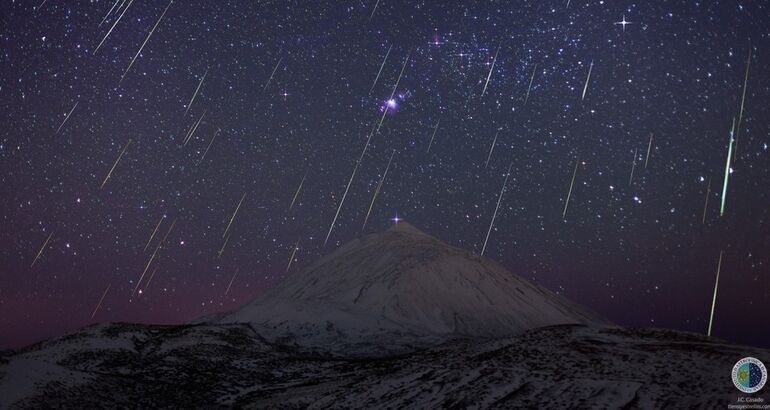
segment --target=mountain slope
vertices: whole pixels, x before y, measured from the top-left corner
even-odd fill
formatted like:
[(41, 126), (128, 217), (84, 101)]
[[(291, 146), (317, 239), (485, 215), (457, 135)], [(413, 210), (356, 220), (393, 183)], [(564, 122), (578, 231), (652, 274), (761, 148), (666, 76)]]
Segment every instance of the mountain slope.
[(602, 319), (566, 299), (510, 273), (492, 260), (446, 244), (418, 230), (407, 223), (402, 222), (387, 231), (352, 241), (305, 269), (288, 277), (279, 285), (238, 310), (208, 320), (217, 323), (249, 323), (269, 341), (281, 341), (312, 349), (349, 354), (392, 353), (437, 343), (454, 337), (493, 338), (509, 336), (532, 328), (560, 324), (605, 323)]

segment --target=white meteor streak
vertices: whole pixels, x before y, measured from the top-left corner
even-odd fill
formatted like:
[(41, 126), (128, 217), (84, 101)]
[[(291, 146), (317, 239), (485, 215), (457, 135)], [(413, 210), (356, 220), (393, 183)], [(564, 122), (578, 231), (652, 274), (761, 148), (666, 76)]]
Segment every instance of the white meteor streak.
[(377, 0), (371, 14), (369, 18), (369, 20), (371, 20), (375, 12), (380, 1), (381, 0)]
[(225, 296), (228, 294), (232, 284), (233, 284), (233, 282), (238, 273), (238, 268), (236, 268), (236, 270), (229, 283), (226, 290), (225, 295)]
[(293, 207), (303, 185), (305, 180), (308, 173), (308, 171), (306, 171), (297, 189), (289, 207), (290, 211)]
[(527, 103), (530, 92), (533, 82), (536, 72), (537, 68), (537, 64), (535, 64), (530, 81), (525, 98), (524, 105)]
[(431, 147), (435, 137), (438, 127), (440, 123), (440, 120), (438, 120), (436, 125), (434, 128), (434, 130), (428, 147), (426, 153), (429, 153)]
[(590, 64), (589, 69), (585, 83), (583, 91), (581, 100), (584, 100), (587, 90), (589, 83), (593, 65), (593, 59)]
[(387, 59), (392, 48), (392, 44), (386, 53), (379, 70), (372, 86), (369, 93), (371, 94), (371, 93), (376, 85), (376, 84), (381, 73), (387, 60)]
[(100, 187), (100, 189), (102, 189), (110, 177), (117, 165), (120, 161), (126, 150), (130, 144), (132, 140), (129, 140), (117, 158), (115, 162), (103, 181)]
[(173, 2), (173, 0), (171, 0), (158, 19), (139, 49), (122, 75), (119, 83), (121, 82), (134, 63), (137, 58), (150, 38), (153, 34), (169, 8)]
[(198, 163), (199, 165), (205, 158), (205, 157), (207, 153), (211, 147), (218, 134), (221, 132), (221, 128), (218, 128), (207, 147)]
[(629, 185), (633, 184), (632, 183), (634, 173), (636, 162), (637, 157), (638, 153), (638, 148), (635, 148), (634, 156), (633, 158), (631, 171), (629, 181)]
[(726, 196), (727, 189), (730, 171), (730, 165), (732, 154), (734, 140), (735, 122), (735, 118), (733, 118), (732, 127), (730, 133), (730, 137), (727, 157), (726, 162), (724, 178), (722, 195), (721, 199), (720, 216), (723, 216), (724, 212)]
[(736, 131), (734, 155), (734, 159), (737, 159), (737, 148), (738, 138), (740, 135), (744, 105), (746, 95), (750, 64), (752, 55), (752, 50), (750, 47), (748, 56), (743, 88), (742, 95), (741, 104), (738, 122)]
[(269, 78), (263, 89), (263, 91), (267, 89), (275, 73), (280, 65), (281, 61), (282, 61), (282, 57), (280, 57)]
[(91, 316), (91, 318), (92, 320), (100, 307), (106, 295), (110, 288), (111, 284), (108, 284), (107, 288), (104, 291), (96, 307)]
[(707, 336), (711, 337), (713, 318), (718, 287), (720, 273), (723, 256), (723, 250), (720, 250), (720, 254), (715, 284), (712, 300), (712, 304), (710, 314)]
[(116, 0), (115, 2), (109, 10), (105, 15), (97, 27), (100, 27), (104, 22), (107, 18), (112, 12), (115, 7), (120, 1), (121, 0)]
[(496, 144), (496, 142), (499, 132), (499, 130), (498, 130), (495, 135), (494, 139), (489, 152), (488, 157), (485, 164), (485, 168), (488, 167), (488, 164), (491, 158), (492, 153), (494, 148)]
[(58, 128), (56, 132), (57, 135), (70, 117), (73, 112), (79, 103), (79, 101), (76, 101), (76, 102), (63, 121)]
[(705, 222), (707, 211), (709, 199), (711, 183), (711, 177), (709, 177), (709, 180), (706, 194), (705, 198), (704, 209), (702, 219), (702, 223), (705, 224)]
[(195, 124), (188, 132), (188, 133), (184, 141), (183, 146), (186, 146), (187, 144), (194, 134), (202, 120), (207, 112), (208, 111), (204, 111), (197, 122)]
[(485, 251), (492, 228), (500, 205), (503, 194), (507, 184), (508, 177), (509, 177), (513, 162), (509, 166), (504, 182), (501, 189), (493, 216), (482, 248), (481, 255), (483, 255)]
[(343, 205), (348, 192), (357, 170), (360, 164), (359, 162), (356, 162), (350, 178), (341, 200), (334, 217), (331, 225), (327, 234), (324, 242), (324, 246), (326, 245), (335, 225), (337, 219), (340, 211)]
[(563, 220), (566, 220), (566, 214), (570, 200), (571, 196), (571, 192), (572, 192), (577, 171), (579, 163), (579, 159), (576, 159), (576, 163), (571, 182), (564, 208), (563, 213)]
[(110, 29), (103, 38), (102, 40), (95, 49), (93, 54), (95, 55), (101, 46), (102, 46), (105, 41), (109, 36), (115, 27), (119, 22), (122, 18), (123, 16), (130, 7), (134, 0), (130, 0), (127, 6), (113, 24)]
[(208, 68), (207, 68), (198, 85), (189, 103), (188, 104), (184, 115), (186, 116), (192, 105), (204, 81), (208, 71)]
[(497, 57), (500, 50), (500, 46), (498, 48), (493, 59), (488, 76), (481, 95), (483, 98), (483, 94), (484, 95), (491, 77), (492, 72), (493, 72)]
[(161, 218), (153, 231), (144, 248), (143, 252), (147, 252), (146, 251), (148, 247), (158, 230), (160, 226), (165, 218), (165, 215), (162, 215)]
[(362, 226), (362, 231), (364, 230), (376, 199), (380, 191), (385, 179), (387, 175), (394, 155), (397, 150), (394, 149), (384, 172), (376, 188), (366, 215), (365, 220)]
[(245, 191), (235, 210), (222, 236), (223, 239), (227, 234), (233, 222), (246, 195)]
[(650, 155), (651, 147), (653, 136), (655, 134), (651, 133), (650, 136), (645, 162), (645, 168), (646, 170), (649, 159)]
[(298, 249), (298, 245), (300, 241), (300, 239), (299, 238), (294, 246), (294, 247), (290, 257), (288, 263), (286, 270), (286, 272), (288, 272), (291, 266), (295, 256), (296, 252)]
[(40, 257), (46, 248), (53, 234), (53, 232), (51, 232), (42, 246), (33, 261), (30, 267), (33, 267), (36, 262)]

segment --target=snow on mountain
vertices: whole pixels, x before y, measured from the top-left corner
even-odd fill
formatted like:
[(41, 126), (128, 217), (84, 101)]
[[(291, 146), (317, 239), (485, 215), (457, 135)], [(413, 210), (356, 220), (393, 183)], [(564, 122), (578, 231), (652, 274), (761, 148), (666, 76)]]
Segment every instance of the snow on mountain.
[(606, 323), (601, 318), (572, 302), (509, 272), (493, 260), (449, 245), (420, 231), (407, 223), (401, 222), (384, 232), (371, 235), (350, 242), (303, 270), (288, 277), (280, 284), (236, 311), (204, 319), (216, 323), (250, 323), (265, 338), (311, 349), (348, 354), (386, 354), (434, 344), (454, 337), (492, 338), (509, 336), (533, 328), (561, 324)]

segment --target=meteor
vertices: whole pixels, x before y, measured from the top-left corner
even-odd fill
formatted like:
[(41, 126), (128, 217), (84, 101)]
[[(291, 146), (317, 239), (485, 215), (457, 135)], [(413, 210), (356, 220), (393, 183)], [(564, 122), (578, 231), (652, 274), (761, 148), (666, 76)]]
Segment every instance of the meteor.
[(110, 29), (95, 49), (93, 54), (96, 55), (97, 52), (102, 45), (122, 18), (123, 16), (130, 7), (134, 0), (130, 0), (127, 6), (113, 24)]
[(488, 76), (481, 95), (483, 97), (487, 88), (489, 82), (495, 65), (498, 54), (500, 50), (500, 46), (498, 48), (493, 59), (493, 61), (489, 71)]
[(221, 128), (218, 128), (207, 147), (198, 163), (199, 164), (202, 162), (213, 143), (218, 134), (221, 132)]
[(188, 104), (184, 115), (186, 116), (194, 101), (204, 81), (208, 71), (208, 68), (207, 68), (198, 85), (189, 103)]
[(636, 162), (637, 157), (638, 153), (638, 148), (635, 148), (634, 156), (633, 158), (631, 171), (629, 181), (629, 185), (633, 184), (632, 183), (634, 173)]
[(112, 173), (121, 159), (131, 142), (131, 140), (129, 140), (117, 158), (115, 162), (103, 181), (100, 187), (101, 190), (111, 176)]
[(96, 313), (100, 307), (106, 295), (110, 288), (111, 284), (108, 284), (107, 288), (104, 291), (96, 307), (91, 316), (91, 319), (93, 319)]
[(280, 57), (269, 78), (263, 89), (263, 91), (265, 91), (269, 85), (282, 60), (282, 57)]
[(733, 134), (735, 130), (735, 118), (733, 118), (732, 127), (730, 133), (730, 137), (727, 157), (726, 162), (724, 178), (722, 194), (721, 198), (720, 217), (723, 216), (724, 212), (726, 196), (730, 170), (730, 165), (732, 153), (734, 139)]
[(397, 150), (394, 149), (384, 172), (376, 188), (366, 215), (365, 220), (362, 226), (362, 231), (364, 230), (376, 199), (379, 193), (384, 181), (386, 177), (394, 155)]
[(573, 172), (573, 175), (565, 204), (565, 205), (563, 212), (563, 219), (566, 220), (566, 214), (570, 200), (576, 175), (576, 174), (580, 160), (576, 158), (576, 163), (575, 168)]
[(246, 195), (245, 191), (235, 210), (230, 220), (222, 237), (224, 238), (227, 234), (233, 222)]
[(386, 53), (379, 70), (372, 86), (369, 93), (371, 94), (375, 86), (386, 62), (390, 52), (392, 48), (392, 44)]
[(33, 261), (30, 267), (33, 267), (37, 260), (39, 259), (43, 252), (46, 248), (53, 234), (53, 232), (51, 232), (46, 240), (40, 249)]
[(158, 270), (159, 268), (157, 265), (152, 272), (146, 283), (145, 282), (145, 287), (143, 291), (146, 292), (149, 286), (149, 285), (155, 274)]
[(120, 1), (121, 0), (116, 0), (114, 4), (112, 6), (99, 24), (98, 27), (100, 27), (104, 22), (107, 18), (112, 12), (115, 7)]
[(527, 91), (525, 98), (524, 104), (525, 106), (527, 102), (533, 82), (536, 72), (537, 68), (537, 64), (535, 64), (532, 74), (531, 78)]
[(375, 12), (380, 1), (381, 0), (377, 0), (371, 14), (369, 18), (369, 20), (371, 20)]
[(238, 273), (238, 268), (236, 268), (235, 272), (230, 281), (227, 287), (225, 294), (225, 296), (228, 294), (232, 284), (233, 284), (233, 282)]
[(651, 146), (653, 137), (653, 133), (651, 133), (650, 136), (645, 162), (645, 170), (647, 167), (648, 161), (650, 156)]
[(70, 117), (74, 110), (77, 106), (79, 103), (79, 101), (76, 101), (76, 102), (63, 121), (58, 128), (56, 132), (57, 135)]
[(197, 122), (195, 124), (188, 132), (188, 133), (184, 141), (183, 146), (186, 146), (187, 144), (194, 134), (205, 115), (207, 111), (205, 109), (204, 111)]
[(144, 248), (143, 252), (147, 252), (146, 251), (148, 247), (158, 230), (161, 224), (165, 218), (165, 214), (163, 215), (162, 215), (158, 223), (153, 231)]
[(346, 188), (342, 197), (331, 225), (327, 234), (324, 243), (324, 247), (327, 243), (329, 238), (334, 227), (340, 211), (343, 205), (349, 189), (353, 180), (357, 170), (361, 162), (356, 162), (350, 178)]
[(290, 256), (286, 270), (286, 272), (288, 272), (291, 266), (295, 256), (296, 252), (298, 249), (298, 245), (300, 241), (300, 239), (298, 239), (293, 249), (291, 256)]
[(156, 248), (151, 257), (147, 263), (138, 281), (137, 282), (135, 287), (132, 292), (132, 297), (136, 291), (139, 287), (143, 278), (156, 256), (158, 252), (175, 226), (176, 218), (172, 223), (167, 232), (164, 236), (162, 240), (157, 244)]
[(705, 201), (703, 214), (702, 219), (702, 223), (705, 224), (705, 222), (707, 210), (709, 199), (711, 183), (711, 177), (709, 177), (709, 179), (706, 196), (705, 197)]
[(585, 82), (584, 89), (582, 95), (581, 101), (584, 100), (587, 90), (588, 85), (589, 83), (593, 65), (593, 59), (590, 64), (588, 74)]
[(216, 257), (220, 258), (223, 253), (231, 235), (227, 235), (223, 244), (221, 248), (218, 252), (218, 256)]
[(735, 149), (734, 160), (738, 159), (737, 158), (737, 148), (738, 138), (740, 134), (745, 99), (747, 87), (747, 83), (749, 72), (750, 65), (752, 54), (752, 50), (750, 47), (748, 56), (744, 82), (739, 117), (736, 131), (735, 144)]
[(513, 162), (510, 163), (504, 182), (501, 188), (500, 192), (496, 206), (484, 243), (482, 248), (481, 255), (483, 255), (485, 251), (490, 234), (501, 202), (502, 196), (506, 187), (508, 178), (509, 177)]
[(303, 185), (307, 175), (309, 171), (306, 171), (297, 189), (289, 207), (289, 210), (291, 210), (298, 196)]
[(496, 142), (499, 132), (499, 130), (498, 130), (495, 135), (493, 142), (489, 151), (488, 157), (485, 164), (485, 168), (488, 167), (488, 164), (491, 158), (492, 153), (495, 146)]
[(712, 329), (712, 325), (714, 312), (716, 299), (717, 295), (718, 285), (721, 267), (723, 256), (723, 250), (720, 250), (720, 253), (716, 278), (714, 290), (712, 299), (712, 303), (707, 334), (707, 336), (711, 336)]
[(436, 125), (434, 128), (434, 130), (428, 147), (426, 153), (429, 153), (429, 151), (435, 138), (436, 132), (440, 123), (440, 120), (438, 120)]
[(139, 55), (161, 21), (169, 8), (173, 2), (173, 0), (171, 0), (158, 19), (139, 49), (122, 75), (119, 81), (119, 85), (123, 79), (132, 66)]

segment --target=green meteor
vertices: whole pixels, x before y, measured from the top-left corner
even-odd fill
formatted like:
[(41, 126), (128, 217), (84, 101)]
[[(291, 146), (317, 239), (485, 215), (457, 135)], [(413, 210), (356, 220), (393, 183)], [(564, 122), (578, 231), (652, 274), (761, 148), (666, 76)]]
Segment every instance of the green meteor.
[(727, 187), (729, 178), (730, 167), (730, 163), (732, 155), (733, 145), (734, 141), (735, 121), (734, 117), (730, 133), (730, 138), (727, 157), (726, 162), (725, 173), (723, 185), (723, 189), (721, 199), (720, 216), (723, 216), (724, 212), (726, 196)]

